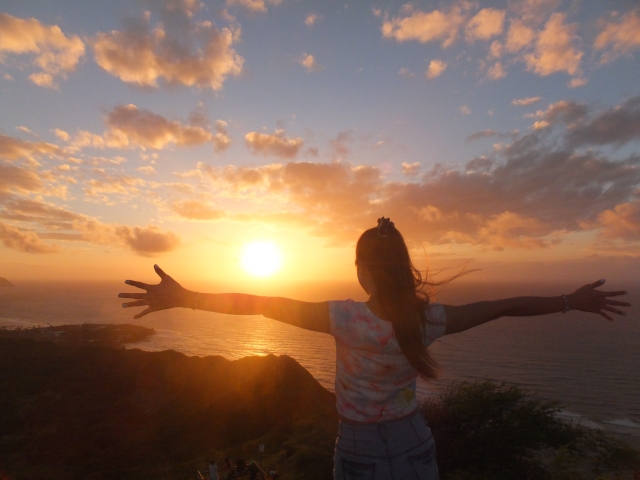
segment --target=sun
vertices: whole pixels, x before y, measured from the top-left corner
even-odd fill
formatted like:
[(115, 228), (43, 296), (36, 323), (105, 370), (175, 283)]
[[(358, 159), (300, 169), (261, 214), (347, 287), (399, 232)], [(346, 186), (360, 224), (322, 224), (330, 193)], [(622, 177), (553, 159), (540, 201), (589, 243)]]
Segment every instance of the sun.
[(268, 277), (279, 271), (282, 265), (282, 255), (280, 250), (274, 243), (265, 241), (255, 241), (244, 245), (241, 256), (241, 265), (243, 269), (252, 275), (258, 277)]

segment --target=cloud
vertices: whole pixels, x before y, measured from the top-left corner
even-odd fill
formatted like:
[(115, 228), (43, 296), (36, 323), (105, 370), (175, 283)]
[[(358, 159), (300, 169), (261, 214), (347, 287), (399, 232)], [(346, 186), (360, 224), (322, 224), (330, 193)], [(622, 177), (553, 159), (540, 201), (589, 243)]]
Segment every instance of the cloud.
[(306, 26), (310, 28), (314, 26), (317, 21), (321, 19), (321, 16), (312, 13), (307, 15), (304, 22)]
[(581, 39), (576, 34), (576, 24), (568, 25), (564, 23), (566, 16), (562, 13), (554, 13), (545, 25), (543, 30), (538, 35), (533, 53), (527, 54), (524, 57), (528, 70), (532, 71), (542, 76), (547, 76), (559, 72), (565, 72), (571, 75), (580, 75), (580, 63), (583, 53), (577, 46)]
[(180, 238), (171, 232), (162, 232), (155, 226), (149, 226), (145, 228), (122, 226), (115, 229), (115, 233), (128, 247), (141, 256), (150, 257), (169, 252), (178, 247), (180, 243)]
[(299, 137), (289, 139), (283, 129), (278, 129), (272, 134), (265, 134), (257, 132), (250, 132), (245, 135), (245, 142), (248, 148), (253, 154), (270, 155), (285, 158), (295, 158), (305, 142)]
[(24, 193), (31, 192), (38, 192), (43, 190), (43, 184), (39, 176), (34, 172), (17, 166), (0, 164), (0, 192), (20, 192)]
[(533, 29), (527, 26), (520, 20), (511, 19), (506, 41), (505, 46), (508, 51), (512, 53), (515, 53), (520, 51), (526, 47), (532, 44), (535, 39), (536, 35)]
[(102, 194), (116, 194), (130, 196), (139, 192), (137, 187), (147, 185), (143, 179), (124, 174), (108, 174), (98, 171), (95, 172), (96, 177), (89, 179), (86, 183), (84, 190), (86, 195), (90, 197), (96, 197)]
[(574, 120), (574, 124), (570, 125), (566, 136), (569, 143), (575, 146), (594, 145), (612, 145), (619, 147), (633, 141), (640, 141), (640, 95), (631, 98), (620, 105), (599, 113), (586, 121), (577, 113), (569, 120)]
[(466, 13), (469, 9), (470, 4), (463, 2), (456, 4), (447, 11), (434, 10), (430, 12), (417, 11), (409, 10), (407, 15), (390, 18), (385, 17), (382, 27), (383, 37), (393, 39), (399, 42), (416, 41), (423, 43), (438, 41), (445, 48), (453, 44), (457, 38), (460, 29), (466, 18)]
[(304, 67), (305, 67), (308, 73), (313, 73), (321, 71), (324, 67), (318, 64), (314, 56), (306, 53), (303, 53), (301, 57), (297, 61)]
[(4, 63), (5, 55), (28, 55), (33, 57), (31, 64), (39, 70), (29, 76), (30, 80), (37, 85), (51, 88), (55, 88), (55, 78), (66, 78), (67, 73), (72, 72), (85, 52), (85, 45), (78, 36), (67, 37), (57, 25), (51, 26), (44, 25), (34, 18), (22, 19), (0, 12), (0, 62)]
[(507, 74), (501, 62), (496, 62), (495, 64), (490, 67), (487, 71), (487, 76), (489, 79), (496, 80), (502, 78), (504, 78)]
[(500, 134), (494, 130), (490, 129), (485, 130), (477, 132), (472, 134), (468, 136), (465, 140), (468, 143), (481, 139), (486, 138), (500, 136)]
[(427, 79), (433, 79), (441, 75), (445, 71), (447, 67), (447, 63), (441, 60), (434, 59), (430, 61), (428, 68), (426, 72)]
[(398, 71), (398, 75), (402, 76), (406, 78), (413, 78), (416, 76), (415, 75), (412, 71), (408, 69), (403, 67)]
[(632, 202), (627, 202), (617, 205), (612, 209), (604, 210), (598, 217), (598, 222), (602, 229), (600, 233), (601, 237), (608, 239), (620, 239), (630, 241), (636, 241), (640, 240), (640, 202), (636, 201)]
[(472, 42), (476, 40), (488, 40), (502, 33), (506, 11), (489, 8), (486, 8), (479, 11), (467, 24), (465, 28), (465, 34), (467, 41)]
[(348, 157), (351, 152), (351, 144), (354, 142), (353, 133), (351, 130), (343, 130), (337, 134), (335, 139), (330, 141), (330, 145), (333, 151), (332, 155), (334, 160), (340, 160)]
[(0, 134), (0, 159), (10, 161), (25, 160), (33, 164), (37, 164), (36, 159), (42, 155), (49, 156), (62, 156), (65, 152), (61, 148), (56, 145), (42, 141), (34, 142), (24, 140)]
[(37, 254), (54, 253), (60, 251), (59, 247), (42, 242), (36, 234), (30, 231), (22, 231), (11, 225), (0, 222), (0, 240), (5, 247), (11, 249), (33, 254)]
[(526, 117), (538, 118), (536, 124), (540, 128), (551, 126), (565, 126), (564, 141), (573, 148), (594, 145), (611, 145), (618, 148), (634, 141), (640, 141), (640, 95), (628, 99), (624, 102), (614, 107), (598, 111), (586, 104), (573, 101), (560, 101), (552, 104), (545, 110), (540, 110), (533, 114), (527, 114)]
[(464, 115), (470, 115), (471, 113), (471, 111), (468, 105), (464, 105), (460, 107), (459, 106), (459, 111)]
[(160, 78), (170, 85), (181, 85), (220, 90), (227, 77), (240, 74), (244, 59), (235, 52), (233, 45), (240, 33), (227, 28), (218, 29), (210, 22), (195, 22), (190, 18), (185, 18), (186, 28), (168, 31), (161, 22), (152, 29), (150, 25), (150, 16), (146, 15), (142, 20), (132, 23), (126, 31), (113, 31), (109, 33), (98, 33), (93, 40), (93, 47), (96, 61), (101, 68), (125, 82), (145, 87), (157, 87)]
[(116, 147), (134, 146), (159, 150), (170, 144), (189, 147), (213, 142), (217, 149), (227, 148), (229, 140), (224, 129), (226, 122), (217, 125), (219, 135), (215, 137), (211, 132), (201, 127), (188, 125), (184, 126), (178, 122), (168, 120), (162, 116), (145, 109), (139, 109), (132, 104), (115, 107), (105, 118), (105, 122), (109, 129), (104, 135), (109, 146)]
[(272, 4), (270, 5), (276, 6), (280, 4), (283, 0), (267, 0), (265, 3), (265, 0), (227, 0), (226, 3), (229, 6), (239, 6), (249, 11), (254, 12), (259, 12), (263, 13), (267, 11), (267, 4)]
[(207, 221), (219, 219), (225, 216), (225, 212), (221, 210), (213, 208), (210, 203), (197, 200), (184, 200), (186, 201), (175, 202), (172, 206), (173, 211), (185, 218), (192, 220), (200, 220)]
[(512, 105), (517, 106), (529, 106), (537, 103), (543, 98), (538, 96), (536, 97), (528, 97), (519, 99), (515, 99), (512, 101)]
[[(402, 165), (407, 173), (417, 173), (402, 181), (386, 180), (380, 168), (363, 165), (353, 165), (345, 161), (328, 163), (294, 162), (253, 167), (214, 167), (198, 165), (202, 175), (213, 182), (220, 193), (229, 188), (236, 197), (279, 206), (280, 211), (315, 235), (330, 238), (332, 242), (350, 242), (376, 218), (383, 214), (391, 216), (410, 242), (428, 242), (434, 244), (463, 244), (482, 249), (539, 249), (552, 247), (572, 232), (602, 232), (606, 238), (630, 238), (635, 235), (637, 207), (633, 206), (640, 186), (640, 156), (633, 154), (623, 159), (613, 159), (594, 151), (576, 152), (568, 136), (575, 128), (587, 126), (607, 113), (635, 109), (633, 100), (602, 112), (574, 102), (563, 101), (553, 104), (539, 115), (539, 121), (548, 123), (547, 127), (516, 138), (491, 156), (474, 158), (461, 168), (439, 165), (421, 174), (410, 164)], [(471, 139), (489, 137), (515, 137), (516, 132), (503, 133), (488, 130), (472, 135)], [(246, 219), (256, 219), (255, 215), (246, 212)], [(240, 220), (241, 216), (234, 214), (226, 218)], [(260, 217), (265, 222), (277, 220)]]
[(624, 55), (627, 55), (640, 48), (640, 13), (637, 11), (630, 11), (620, 17), (616, 15), (612, 15), (609, 20), (600, 20), (600, 31), (594, 42), (594, 49), (602, 51), (601, 62), (606, 63), (616, 59)]
[(410, 164), (404, 161), (401, 165), (401, 169), (403, 174), (410, 176), (414, 176), (418, 174), (420, 170), (421, 166), (419, 162), (417, 162)]
[(212, 140), (214, 145), (215, 150), (220, 152), (226, 150), (231, 144), (231, 138), (227, 130), (228, 124), (224, 120), (219, 120), (215, 122), (215, 126), (216, 134), (214, 135)]
[(573, 78), (568, 82), (567, 86), (570, 88), (578, 88), (584, 86), (588, 83), (588, 80), (584, 78)]

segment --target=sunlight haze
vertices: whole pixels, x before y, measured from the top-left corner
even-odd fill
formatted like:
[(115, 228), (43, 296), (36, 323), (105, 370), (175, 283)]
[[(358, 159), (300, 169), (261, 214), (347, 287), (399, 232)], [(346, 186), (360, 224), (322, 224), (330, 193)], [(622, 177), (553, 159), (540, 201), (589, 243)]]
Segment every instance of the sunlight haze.
[[(354, 247), (359, 235), (381, 216), (390, 217), (406, 238), (417, 267), (434, 272), (466, 265), (476, 281), (630, 281), (640, 266), (640, 169), (639, 8), (636, 0), (606, 2), (513, 0), (442, 2), (189, 1), (185, 0), (82, 2), (55, 0), (51, 2), (0, 2), (0, 245), (0, 275), (12, 280), (157, 280), (151, 267), (155, 262), (180, 281), (196, 289), (207, 283), (223, 289), (263, 289), (308, 282), (355, 282)], [(252, 258), (246, 247), (264, 238), (277, 247), (283, 258), (265, 247)]]

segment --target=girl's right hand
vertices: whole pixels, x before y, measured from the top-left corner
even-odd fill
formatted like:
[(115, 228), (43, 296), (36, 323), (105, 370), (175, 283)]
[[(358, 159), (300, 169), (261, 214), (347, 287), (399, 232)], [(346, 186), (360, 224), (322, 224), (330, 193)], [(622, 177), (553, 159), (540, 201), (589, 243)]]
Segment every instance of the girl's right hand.
[(616, 314), (626, 316), (626, 312), (613, 307), (615, 306), (630, 307), (631, 303), (614, 300), (608, 298), (617, 296), (626, 295), (627, 291), (615, 291), (607, 292), (596, 290), (596, 287), (602, 286), (606, 281), (603, 279), (593, 283), (585, 285), (577, 289), (574, 293), (567, 295), (567, 297), (570, 309), (599, 314), (608, 320), (613, 322), (613, 318), (605, 312), (612, 312)]
[(136, 301), (121, 304), (123, 308), (142, 306), (147, 306), (147, 308), (133, 317), (135, 319), (139, 318), (150, 313), (171, 308), (191, 306), (195, 303), (195, 293), (191, 292), (184, 288), (177, 282), (163, 271), (158, 265), (154, 265), (154, 269), (161, 279), (160, 283), (156, 285), (151, 285), (136, 281), (130, 280), (125, 281), (126, 284), (145, 290), (145, 293), (119, 293), (118, 298), (125, 298), (138, 299)]

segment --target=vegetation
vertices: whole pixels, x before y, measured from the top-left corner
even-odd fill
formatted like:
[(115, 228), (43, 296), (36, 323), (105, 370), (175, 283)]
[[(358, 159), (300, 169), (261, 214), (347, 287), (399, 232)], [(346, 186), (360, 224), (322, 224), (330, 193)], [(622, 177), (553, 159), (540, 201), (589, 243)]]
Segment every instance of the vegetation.
[[(127, 327), (106, 326), (82, 337), (82, 326), (74, 326), (59, 335), (19, 331), (0, 331), (0, 478), (101, 479), (190, 479), (213, 458), (220, 464), (223, 457), (259, 460), (258, 444), (266, 445), (262, 469), (280, 471), (282, 479), (331, 479), (333, 450), (338, 421), (334, 395), (323, 388), (305, 369), (288, 356), (247, 357), (233, 362), (217, 356), (189, 357), (173, 351), (153, 352), (107, 347), (103, 343), (119, 346), (112, 338), (136, 338), (116, 333), (126, 331)], [(557, 404), (541, 401), (516, 387), (487, 383), (458, 383), (443, 395), (422, 405), (436, 439), (438, 460), (443, 480), (497, 479), (543, 479), (558, 480), (631, 478), (630, 468), (637, 468), (638, 452), (609, 437), (567, 425), (555, 416)], [(64, 337), (75, 341), (36, 341)], [(86, 338), (90, 346), (82, 345), (78, 338)]]
[(559, 406), (556, 402), (542, 401), (518, 387), (486, 381), (473, 383), (463, 382), (452, 385), (444, 394), (423, 404), (422, 409), (435, 438), (438, 463), (442, 478), (454, 480), (481, 479), (501, 480), (524, 479), (539, 480), (547, 479), (561, 480), (630, 478), (632, 469), (640, 469), (639, 452), (621, 442), (598, 431), (592, 431), (570, 425), (556, 416)]
[(67, 346), (78, 346), (97, 345), (115, 348), (124, 348), (125, 344), (143, 341), (156, 333), (153, 329), (137, 325), (123, 324), (118, 325), (96, 324), (84, 324), (80, 325), (67, 325), (19, 329), (0, 328), (0, 337), (19, 338), (27, 338), (40, 341), (47, 341)]

